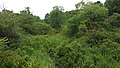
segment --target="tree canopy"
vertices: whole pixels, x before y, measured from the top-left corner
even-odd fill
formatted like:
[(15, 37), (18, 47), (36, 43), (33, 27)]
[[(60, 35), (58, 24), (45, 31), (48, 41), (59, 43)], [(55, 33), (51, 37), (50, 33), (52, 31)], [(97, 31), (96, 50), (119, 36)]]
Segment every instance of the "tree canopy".
[(109, 13), (110, 15), (114, 13), (120, 13), (120, 0), (106, 0), (105, 2), (105, 6), (109, 9)]
[(120, 11), (119, 13), (120, 7), (120, 0), (106, 0), (105, 4), (103, 4), (99, 1), (93, 3), (91, 2), (84, 2), (84, 0), (82, 0), (82, 1), (76, 4), (75, 3), (76, 9), (74, 10), (68, 11), (64, 11), (64, 7), (60, 6), (54, 6), (51, 12), (50, 12), (45, 15), (45, 19), (40, 19), (39, 16), (36, 16), (30, 12), (30, 7), (27, 7), (19, 13), (14, 13), (14, 12), (10, 10), (4, 9), (0, 12), (0, 68), (119, 68), (120, 66)]

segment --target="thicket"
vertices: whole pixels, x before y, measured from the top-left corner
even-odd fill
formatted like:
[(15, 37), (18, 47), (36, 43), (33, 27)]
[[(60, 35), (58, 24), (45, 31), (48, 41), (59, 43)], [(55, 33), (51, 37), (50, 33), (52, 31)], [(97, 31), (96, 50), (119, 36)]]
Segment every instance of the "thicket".
[(0, 12), (0, 68), (119, 68), (120, 66), (120, 17), (119, 10), (120, 6), (119, 5), (120, 1), (118, 0), (106, 0), (105, 4), (103, 5), (100, 1), (94, 2), (96, 3), (86, 2), (82, 1), (76, 4), (76, 10), (67, 11), (65, 12), (63, 11), (63, 7), (59, 6), (55, 6), (51, 12), (46, 14), (45, 18), (46, 19), (42, 20), (37, 16), (35, 16), (30, 12), (30, 8), (28, 7), (24, 10), (19, 13), (15, 13), (12, 11), (5, 9)]

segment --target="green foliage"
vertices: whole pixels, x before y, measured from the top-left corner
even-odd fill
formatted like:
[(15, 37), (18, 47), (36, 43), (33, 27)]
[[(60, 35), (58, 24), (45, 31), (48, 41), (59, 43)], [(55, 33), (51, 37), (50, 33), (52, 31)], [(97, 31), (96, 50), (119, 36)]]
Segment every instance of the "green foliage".
[(92, 20), (93, 21), (103, 21), (108, 15), (108, 10), (103, 6), (98, 5), (100, 4), (94, 4), (96, 5), (92, 4), (89, 5), (88, 3), (87, 7), (82, 11), (84, 12), (82, 12), (84, 17), (83, 18)]
[[(23, 31), (29, 34), (31, 30), (30, 27), (35, 28), (33, 27), (32, 27), (34, 23), (39, 22), (40, 22), (40, 20), (38, 16), (33, 16), (32, 14), (28, 14), (28, 11), (23, 12), (25, 11), (21, 12), (18, 16), (17, 15), (20, 27), (24, 30)], [(30, 12), (30, 11), (29, 10), (29, 12)]]
[(114, 13), (120, 13), (120, 0), (107, 0), (105, 1), (105, 5), (109, 10), (109, 15), (112, 15)]
[(4, 41), (8, 41), (4, 38), (1, 39), (0, 37), (0, 51), (3, 51), (6, 47), (6, 43), (8, 43)]
[[(86, 3), (82, 1), (80, 3), (76, 4), (76, 10), (69, 11), (63, 12), (63, 7), (59, 6), (55, 6), (51, 12), (49, 13), (51, 14), (46, 14), (46, 16), (44, 20), (40, 20), (38, 16), (34, 16), (30, 11), (30, 8), (28, 7), (24, 10), (19, 13), (15, 13), (11, 11), (5, 9), (0, 12), (0, 68), (119, 68), (120, 66), (120, 27), (120, 15), (118, 10), (119, 6), (119, 2), (118, 0), (112, 1), (114, 0), (107, 0), (105, 4), (106, 6), (111, 8), (107, 9), (102, 3), (98, 1), (94, 3), (90, 3), (90, 2)], [(109, 9), (109, 13), (113, 13), (113, 15), (109, 16), (108, 15), (108, 9)]]
[(0, 39), (0, 68), (9, 68), (7, 67), (15, 68), (28, 67), (29, 67), (28, 64), (29, 60), (27, 60), (27, 58), (19, 55), (16, 51), (8, 50), (9, 47), (7, 46), (6, 45), (7, 42), (5, 41), (8, 39), (2, 38), (4, 39)]
[(61, 27), (61, 23), (62, 25), (64, 18), (63, 20), (64, 16), (63, 18), (63, 13), (61, 9), (57, 6), (55, 7), (54, 7), (52, 11), (50, 13), (50, 19), (49, 17), (50, 21), (49, 20), (51, 27), (55, 28), (56, 29), (62, 28)]
[(30, 9), (30, 7), (25, 7), (25, 9), (19, 12), (22, 14), (31, 14)]
[(107, 19), (106, 19), (105, 23), (106, 23), (108, 27), (109, 25), (109, 29), (110, 27), (113, 28), (119, 28), (120, 26), (120, 14), (114, 13), (114, 14)]
[(20, 29), (18, 25), (19, 25), (19, 23), (17, 17), (14, 13), (6, 11), (2, 12), (0, 12), (0, 37), (4, 37), (8, 38), (9, 43), (7, 44), (9, 45), (13, 44), (12, 45), (16, 44), (13, 42), (17, 42), (20, 41), (20, 36), (21, 38), (20, 31), (22, 29)]
[(74, 24), (70, 25), (68, 29), (69, 29), (67, 32), (68, 35), (74, 37), (76, 37), (78, 32), (79, 32), (78, 26), (79, 25)]
[[(45, 36), (40, 35), (42, 36), (34, 36), (28, 37), (25, 43), (24, 42), (24, 47), (23, 45), (21, 49), (20, 47), (19, 53), (23, 55), (27, 55), (31, 56), (34, 60), (31, 60), (35, 62), (32, 64), (36, 64), (39, 67), (42, 66), (44, 68), (44, 67), (49, 68), (54, 68), (56, 63), (55, 62), (54, 58), (56, 57), (56, 48), (58, 48), (62, 45), (66, 44), (66, 43), (68, 40), (66, 38), (59, 35), (55, 36), (43, 35)], [(37, 64), (35, 63), (39, 63)]]
[(33, 14), (22, 13), (18, 15), (19, 19), (18, 19), (21, 24), (21, 28), (22, 26), (22, 24), (30, 24), (35, 22), (39, 22), (40, 21), (39, 17), (35, 16), (31, 15)]
[(84, 9), (85, 5), (85, 4), (84, 0), (82, 0), (82, 1), (76, 4), (75, 5), (75, 6), (77, 10), (80, 9)]
[(3, 68), (9, 68), (7, 67), (15, 68), (28, 67), (31, 65), (28, 66), (28, 62), (30, 60), (27, 60), (27, 58), (21, 56), (14, 51), (10, 50), (8, 50), (0, 52), (0, 67)]
[[(32, 56), (32, 53), (35, 58), (36, 57), (36, 58), (35, 59), (37, 63), (38, 61), (39, 60), (40, 60), (39, 63), (43, 64), (42, 65), (47, 67), (47, 66), (52, 68), (56, 66), (56, 62), (58, 62), (57, 59), (57, 50), (64, 45), (65, 45), (71, 41), (67, 38), (63, 36), (57, 35), (48, 36), (50, 35), (44, 35), (46, 36), (36, 36), (28, 37), (28, 41), (25, 43), (27, 47), (26, 49), (27, 51), (26, 50), (27, 54), (26, 52), (25, 55), (28, 54)], [(33, 48), (32, 51), (27, 48), (30, 46), (30, 49)], [(39, 56), (40, 57), (37, 57), (35, 56)], [(44, 57), (43, 59), (41, 58)], [(22, 54), (24, 54), (23, 52)], [(45, 61), (45, 65), (44, 63)]]
[(104, 5), (99, 1), (93, 3), (96, 4), (98, 4), (102, 6)]
[(43, 22), (35, 22), (37, 23), (33, 23), (24, 25), (24, 27), (27, 27), (25, 28), (28, 33), (34, 35), (39, 35), (37, 34), (41, 35), (52, 34), (54, 30), (50, 27), (51, 26)]
[(50, 24), (50, 14), (48, 12), (45, 16), (45, 17), (44, 21), (49, 24)]
[(83, 33), (87, 30), (86, 29), (88, 30), (97, 28), (101, 25), (101, 21), (105, 21), (104, 20), (108, 15), (108, 10), (103, 6), (98, 5), (100, 4), (86, 4), (85, 8), (83, 10), (79, 10), (79, 11), (78, 15), (72, 17), (69, 22), (70, 22), (71, 25), (67, 27), (69, 28), (68, 32), (68, 35), (72, 36), (76, 35), (77, 37), (77, 33), (79, 35), (78, 31), (79, 32)]

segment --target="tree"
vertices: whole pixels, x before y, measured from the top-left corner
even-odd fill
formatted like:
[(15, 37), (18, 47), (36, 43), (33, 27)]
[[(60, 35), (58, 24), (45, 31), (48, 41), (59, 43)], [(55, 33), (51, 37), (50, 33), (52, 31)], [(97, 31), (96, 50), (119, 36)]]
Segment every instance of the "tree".
[(51, 27), (52, 27), (56, 29), (60, 28), (62, 23), (63, 23), (63, 14), (62, 9), (57, 6), (53, 7), (53, 9), (50, 13), (50, 23)]
[(84, 17), (85, 19), (89, 19), (95, 22), (96, 21), (103, 21), (108, 15), (108, 10), (103, 6), (101, 6), (97, 4), (95, 5), (88, 5), (84, 10)]
[(93, 3), (96, 4), (98, 4), (102, 6), (104, 5), (99, 1)]
[(28, 6), (26, 9), (20, 12), (20, 14), (18, 14), (18, 19), (20, 23), (20, 27), (26, 32), (29, 34), (31, 34), (31, 32), (29, 31), (31, 31), (30, 27), (33, 28), (35, 27), (32, 27), (34, 23), (39, 22), (41, 21), (39, 17), (37, 16), (33, 16), (35, 15), (31, 14), (30, 9)]
[(7, 38), (9, 42), (8, 45), (12, 44), (12, 47), (15, 43), (16, 45), (16, 41), (17, 43), (20, 39), (20, 29), (18, 20), (16, 15), (13, 13), (9, 11), (2, 11), (4, 12), (0, 12), (0, 37), (6, 37)]
[(83, 10), (79, 10), (78, 14), (72, 17), (69, 22), (71, 23), (71, 24), (68, 31), (68, 35), (73, 36), (78, 36), (76, 35), (80, 33), (78, 32), (82, 32), (79, 30), (81, 30), (85, 31), (87, 27), (87, 30), (95, 29), (99, 27), (97, 26), (99, 26), (101, 21), (105, 21), (104, 20), (108, 15), (108, 11), (105, 7), (98, 4), (86, 4), (85, 8)]
[(85, 4), (84, 0), (82, 0), (82, 1), (76, 4), (75, 5), (75, 6), (77, 10), (79, 9), (83, 9), (85, 5)]
[(48, 12), (45, 16), (45, 17), (44, 21), (49, 24), (50, 24), (49, 19), (50, 21), (50, 14)]
[(109, 15), (112, 15), (114, 13), (120, 13), (120, 0), (106, 0), (105, 5), (109, 10)]
[(25, 7), (25, 9), (19, 12), (22, 14), (22, 13), (31, 14), (30, 9), (30, 7)]

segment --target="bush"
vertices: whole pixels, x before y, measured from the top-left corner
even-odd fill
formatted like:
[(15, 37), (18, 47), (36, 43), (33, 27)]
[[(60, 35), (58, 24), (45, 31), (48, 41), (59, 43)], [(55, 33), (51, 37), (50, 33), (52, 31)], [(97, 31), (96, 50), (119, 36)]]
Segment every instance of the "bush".
[(20, 34), (20, 29), (18, 23), (19, 25), (17, 18), (17, 17), (14, 13), (8, 12), (0, 12), (0, 37), (4, 37), (8, 38), (9, 43), (7, 44), (13, 46), (17, 43), (20, 42), (21, 35)]
[[(55, 40), (54, 39), (50, 37), (49, 37), (46, 35), (39, 35), (41, 36), (37, 35), (35, 36), (31, 36), (27, 37), (27, 39), (25, 43), (23, 43), (23, 44), (19, 49), (18, 47), (17, 52), (21, 55), (29, 55), (31, 58), (33, 62), (34, 63), (30, 63), (34, 66), (32, 67), (45, 68), (49, 68), (47, 67), (51, 68), (55, 68), (55, 64), (53, 60), (50, 56), (54, 55), (50, 53), (54, 53), (50, 51), (54, 51), (55, 53), (54, 49), (56, 48), (53, 48), (58, 46), (54, 44), (56, 43)], [(54, 42), (52, 42), (53, 40), (54, 40)]]
[[(35, 56), (36, 56), (40, 56), (38, 58), (36, 57), (36, 61), (38, 62), (38, 60), (42, 60), (40, 61), (39, 62), (43, 64), (43, 66), (53, 67), (55, 66), (57, 61), (56, 62), (56, 58), (57, 54), (56, 55), (57, 51), (57, 48), (61, 47), (62, 45), (66, 45), (68, 42), (69, 44), (69, 42), (68, 38), (64, 37), (65, 36), (55, 35), (50, 36), (48, 35), (41, 36), (43, 35), (39, 36), (36, 36), (28, 37), (28, 41), (26, 42), (27, 44), (26, 43), (27, 48), (26, 46), (27, 51), (29, 54), (29, 55), (33, 54), (35, 58)], [(28, 48), (30, 45), (30, 49), (33, 48), (32, 50), (28, 50)], [(42, 59), (42, 56), (44, 56), (44, 59)], [(43, 62), (47, 62), (44, 64), (43, 63)], [(24, 54), (23, 52), (22, 54)], [(53, 65), (54, 63), (54, 66)]]
[(51, 26), (43, 22), (35, 22), (37, 23), (28, 24), (24, 25), (24, 29), (25, 29), (27, 33), (34, 35), (42, 35), (51, 34), (55, 31), (50, 27)]
[(20, 55), (15, 51), (8, 49), (10, 47), (6, 46), (7, 41), (6, 43), (6, 40), (8, 39), (0, 39), (0, 68), (9, 68), (7, 67), (15, 68), (28, 67), (29, 67), (28, 62), (29, 64), (29, 60), (26, 60), (30, 58), (26, 57)]
[(29, 63), (29, 60), (26, 60), (30, 58), (26, 57), (28, 58), (24, 57), (23, 57), (19, 55), (14, 51), (10, 50), (5, 50), (7, 51), (0, 52), (0, 67), (3, 68), (9, 68), (7, 67), (16, 68), (26, 67), (26, 68), (31, 66), (27, 63)]
[(111, 16), (107, 18), (109, 19), (105, 19), (107, 20), (104, 22), (108, 24), (105, 26), (109, 26), (110, 29), (110, 27), (113, 28), (119, 28), (120, 26), (120, 14), (115, 13)]

